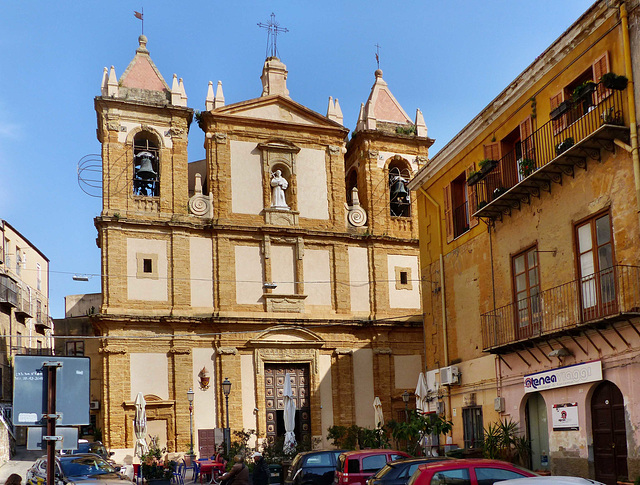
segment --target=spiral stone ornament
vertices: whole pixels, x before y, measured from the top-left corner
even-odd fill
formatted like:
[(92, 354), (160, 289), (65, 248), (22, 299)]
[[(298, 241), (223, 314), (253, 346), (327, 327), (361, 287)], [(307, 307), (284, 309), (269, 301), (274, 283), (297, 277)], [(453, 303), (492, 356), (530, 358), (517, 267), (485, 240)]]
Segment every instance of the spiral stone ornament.
[(351, 225), (355, 227), (361, 227), (365, 225), (367, 221), (367, 216), (365, 211), (362, 207), (358, 206), (349, 210), (348, 216), (348, 220)]

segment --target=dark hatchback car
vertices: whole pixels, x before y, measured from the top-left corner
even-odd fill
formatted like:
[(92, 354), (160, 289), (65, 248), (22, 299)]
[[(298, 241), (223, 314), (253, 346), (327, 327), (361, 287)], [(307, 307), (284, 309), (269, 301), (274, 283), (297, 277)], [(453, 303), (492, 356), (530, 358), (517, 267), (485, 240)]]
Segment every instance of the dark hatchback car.
[(294, 458), (285, 481), (285, 485), (330, 485), (333, 483), (337, 460), (338, 456), (346, 450), (327, 450), (325, 451), (312, 451), (300, 453)]
[[(117, 472), (111, 464), (94, 454), (76, 454), (72, 455), (64, 455), (56, 458), (56, 468), (55, 466), (56, 483), (63, 483), (67, 485), (132, 485), (132, 481), (127, 477)], [(39, 485), (46, 484), (46, 472), (47, 458), (44, 456), (36, 461), (32, 467), (27, 471), (26, 478), (27, 485)]]
[(406, 485), (409, 480), (420, 465), (449, 459), (445, 457), (421, 457), (419, 458), (411, 458), (398, 460), (388, 463), (367, 481), (367, 485)]

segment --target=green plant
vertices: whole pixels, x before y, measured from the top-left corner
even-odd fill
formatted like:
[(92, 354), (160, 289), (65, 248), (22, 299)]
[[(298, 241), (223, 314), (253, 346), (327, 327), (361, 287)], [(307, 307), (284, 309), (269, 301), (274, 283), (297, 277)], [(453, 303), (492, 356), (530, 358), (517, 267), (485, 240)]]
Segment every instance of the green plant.
[(518, 423), (511, 420), (504, 419), (494, 423), (489, 423), (484, 430), (484, 435), (482, 443), (483, 449), (483, 454), (485, 458), (498, 459), (525, 466), (528, 461), (531, 451), (531, 445), (529, 440), (521, 434)]
[(157, 443), (158, 436), (149, 436), (150, 440), (149, 451), (140, 457), (142, 474), (145, 480), (171, 480), (176, 464), (174, 461), (170, 461), (164, 458), (165, 448), (160, 449)]
[(640, 474), (634, 481), (634, 485), (640, 485)]
[(588, 80), (579, 85), (573, 90), (572, 95), (572, 101), (575, 103), (582, 101), (585, 97), (593, 92), (596, 88), (596, 84), (592, 81)]
[(605, 74), (600, 78), (600, 82), (607, 88), (610, 89), (623, 90), (627, 87), (628, 79), (624, 76), (610, 72)]
[(439, 415), (433, 414), (424, 414), (414, 411), (410, 411), (406, 422), (398, 422), (393, 420), (386, 423), (385, 427), (390, 433), (395, 442), (396, 449), (402, 449), (412, 455), (418, 455), (422, 447), (422, 437), (433, 434), (446, 434), (450, 432), (453, 426), (452, 422), (447, 420)]
[(535, 161), (532, 159), (528, 158), (524, 158), (519, 161), (519, 171), (522, 176), (525, 177), (529, 176), (535, 169)]
[(416, 126), (412, 124), (405, 126), (400, 126), (396, 127), (396, 133), (398, 134), (411, 135), (415, 135), (416, 133)]
[(196, 120), (199, 127), (204, 130), (203, 124), (202, 113), (201, 111), (196, 110), (194, 114)]
[(102, 433), (102, 429), (96, 426), (94, 429), (94, 434), (93, 432), (94, 440), (95, 441), (102, 441), (103, 437)]
[(479, 168), (482, 169), (486, 166), (491, 164), (495, 162), (495, 160), (489, 159), (484, 159), (478, 162), (478, 164)]
[(337, 448), (348, 449), (352, 450), (356, 449), (358, 442), (358, 426), (354, 425), (348, 427), (339, 425), (335, 425), (328, 428), (327, 439), (332, 440), (332, 444)]
[(574, 145), (574, 139), (571, 137), (569, 137), (564, 140), (556, 145), (555, 149), (556, 153), (556, 155), (559, 155)]
[[(234, 439), (232, 439), (229, 448), (229, 455), (224, 457), (228, 461), (227, 466), (229, 470), (233, 464), (233, 457), (237, 455), (244, 457), (246, 462), (247, 457), (254, 451), (253, 448), (249, 447), (248, 443), (253, 434), (255, 436), (255, 430), (251, 429), (247, 430), (243, 429), (242, 430), (233, 432)], [(247, 461), (248, 465), (252, 461)]]

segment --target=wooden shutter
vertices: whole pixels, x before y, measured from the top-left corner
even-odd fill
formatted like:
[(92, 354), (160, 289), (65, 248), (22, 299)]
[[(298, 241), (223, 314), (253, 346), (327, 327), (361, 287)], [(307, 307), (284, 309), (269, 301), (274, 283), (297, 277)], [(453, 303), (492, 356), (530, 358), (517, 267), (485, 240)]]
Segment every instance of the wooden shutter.
[[(605, 53), (594, 62), (592, 66), (594, 79), (595, 82), (599, 82), (603, 74), (610, 72), (609, 55), (607, 50)], [(599, 84), (597, 89), (596, 98), (596, 103), (600, 103), (600, 102), (611, 94), (611, 90), (605, 88), (603, 85)]]
[(451, 188), (450, 184), (444, 187), (444, 203), (445, 223), (446, 229), (447, 243), (452, 241), (454, 238), (453, 215), (452, 207)]
[[(566, 126), (566, 114), (560, 117), (552, 122), (553, 128), (553, 133), (556, 134), (563, 130)], [(550, 98), (550, 112), (557, 108), (564, 99), (564, 95), (563, 91), (562, 91), (555, 95)]]
[[(487, 203), (491, 201), (491, 196), (496, 188), (503, 186), (502, 177), (502, 167), (500, 162), (486, 178), (484, 185), (485, 189), (483, 194), (481, 193)], [(484, 155), (486, 159), (499, 161), (501, 158), (501, 149), (500, 142), (494, 142), (484, 145)]]
[(532, 120), (530, 116), (521, 122), (519, 126), (520, 132), (520, 137), (522, 149), (522, 157), (527, 158), (534, 159), (534, 155), (533, 138), (530, 138), (533, 132), (532, 127)]
[(499, 142), (494, 142), (484, 145), (484, 154), (486, 159), (496, 160), (500, 160), (500, 149)]
[[(469, 227), (472, 228), (476, 226), (479, 222), (477, 217), (472, 216), (477, 210), (476, 187), (475, 185), (470, 186), (466, 183), (467, 191), (468, 206), (469, 218)], [(471, 164), (467, 170), (466, 168), (465, 175), (468, 180), (471, 172), (475, 171), (475, 164)]]

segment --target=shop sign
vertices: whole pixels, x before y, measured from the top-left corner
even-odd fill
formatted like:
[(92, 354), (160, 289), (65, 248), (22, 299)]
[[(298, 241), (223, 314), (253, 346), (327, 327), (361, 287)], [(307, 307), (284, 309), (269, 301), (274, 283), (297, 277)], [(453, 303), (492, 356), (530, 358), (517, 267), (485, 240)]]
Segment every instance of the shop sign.
[(552, 408), (552, 422), (554, 431), (573, 430), (579, 430), (578, 417), (578, 407), (577, 403), (566, 403), (562, 404), (554, 404)]
[(524, 388), (526, 393), (558, 388), (602, 380), (602, 368), (601, 361), (599, 360), (558, 368), (553, 370), (540, 372), (533, 374), (524, 375)]

